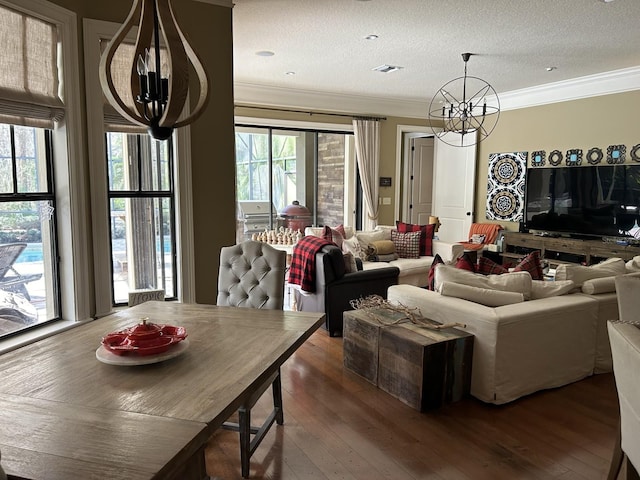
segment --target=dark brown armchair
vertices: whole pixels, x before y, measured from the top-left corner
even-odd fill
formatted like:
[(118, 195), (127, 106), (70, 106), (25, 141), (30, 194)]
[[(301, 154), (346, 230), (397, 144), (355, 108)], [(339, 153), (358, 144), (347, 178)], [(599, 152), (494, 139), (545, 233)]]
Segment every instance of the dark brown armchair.
[(399, 268), (395, 267), (386, 267), (349, 273), (345, 273), (345, 263), (342, 251), (334, 245), (326, 245), (316, 254), (315, 275), (315, 292), (305, 292), (296, 285), (292, 287), (297, 311), (325, 312), (326, 316), (326, 328), (331, 336), (337, 336), (342, 335), (343, 325), (343, 313), (352, 309), (350, 301), (354, 299), (363, 298), (375, 294), (387, 298), (387, 288), (398, 283)]

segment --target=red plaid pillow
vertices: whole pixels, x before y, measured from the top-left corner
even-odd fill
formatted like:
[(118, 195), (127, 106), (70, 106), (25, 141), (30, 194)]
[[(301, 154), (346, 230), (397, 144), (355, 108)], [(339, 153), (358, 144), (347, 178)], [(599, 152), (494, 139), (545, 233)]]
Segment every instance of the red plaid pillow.
[[(342, 249), (342, 244), (344, 239), (344, 235), (340, 233), (338, 229), (333, 229), (325, 225), (322, 232), (321, 237), (326, 240), (332, 242), (337, 246)], [(342, 228), (343, 233), (345, 228)]]
[(466, 253), (457, 259), (457, 260), (455, 264), (455, 268), (462, 269), (470, 271), (474, 273), (476, 272), (476, 268), (475, 264), (468, 255)]
[(420, 244), (420, 256), (432, 256), (432, 241), (434, 234), (435, 228), (434, 224), (425, 225), (409, 224), (403, 222), (397, 221), (396, 225), (398, 232), (403, 233), (421, 231)]
[(544, 280), (544, 277), (540, 257), (540, 252), (536, 250), (532, 252), (522, 259), (518, 265), (514, 268), (513, 272), (519, 272), (524, 271), (529, 272), (533, 280)]
[(420, 254), (420, 231), (413, 232), (401, 233), (395, 230), (391, 230), (391, 238), (395, 246), (396, 252), (400, 258), (419, 258)]
[(479, 257), (476, 273), (481, 273), (485, 275), (494, 274), (500, 274), (507, 273), (508, 269), (488, 258), (484, 257)]
[(435, 290), (435, 270), (437, 265), (446, 263), (442, 259), (439, 254), (436, 254), (433, 261), (428, 274), (428, 284), (426, 288), (433, 291)]

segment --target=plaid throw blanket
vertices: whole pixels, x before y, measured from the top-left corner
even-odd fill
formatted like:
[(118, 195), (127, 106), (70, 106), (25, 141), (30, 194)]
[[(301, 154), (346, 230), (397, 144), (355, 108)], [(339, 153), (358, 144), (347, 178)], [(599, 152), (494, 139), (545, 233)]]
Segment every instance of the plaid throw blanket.
[(308, 292), (315, 292), (315, 257), (317, 252), (326, 245), (335, 245), (331, 241), (311, 235), (307, 235), (298, 241), (294, 247), (291, 262), (289, 273), (289, 283), (300, 285), (301, 289)]

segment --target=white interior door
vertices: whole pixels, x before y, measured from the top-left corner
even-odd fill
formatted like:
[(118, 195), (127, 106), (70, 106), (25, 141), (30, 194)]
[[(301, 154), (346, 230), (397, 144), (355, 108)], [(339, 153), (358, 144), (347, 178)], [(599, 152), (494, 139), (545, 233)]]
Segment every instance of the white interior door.
[(455, 242), (467, 240), (471, 224), (474, 220), (475, 171), (476, 159), (476, 145), (466, 145), (476, 141), (468, 134), (464, 135), (464, 145), (460, 134), (450, 132), (445, 134), (448, 143), (461, 146), (452, 146), (437, 138), (434, 145), (433, 200), (433, 214), (439, 217), (441, 225), (437, 235), (440, 240), (448, 242)]
[(429, 217), (432, 213), (433, 185), (434, 143), (433, 136), (428, 138), (411, 138), (410, 190), (409, 213), (409, 223), (424, 225), (428, 223)]

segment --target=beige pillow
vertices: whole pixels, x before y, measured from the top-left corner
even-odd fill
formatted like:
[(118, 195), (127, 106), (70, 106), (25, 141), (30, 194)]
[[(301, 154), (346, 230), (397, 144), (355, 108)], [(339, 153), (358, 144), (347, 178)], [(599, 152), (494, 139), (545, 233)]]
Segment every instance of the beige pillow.
[(610, 258), (598, 264), (590, 266), (584, 266), (576, 264), (561, 264), (556, 269), (555, 280), (572, 280), (579, 289), (585, 281), (593, 279), (625, 274), (626, 272), (625, 262), (620, 258)]
[(575, 283), (571, 280), (559, 281), (561, 280), (554, 281), (532, 280), (531, 298), (532, 300), (563, 295), (575, 290)]
[(499, 275), (488, 275), (478, 274), (451, 266), (443, 264), (438, 264), (435, 269), (435, 290), (439, 292), (441, 284), (444, 282), (456, 283), (486, 289), (514, 292), (523, 294), (525, 298), (529, 298), (531, 291), (531, 275), (527, 272), (519, 272), (507, 273)]
[(352, 253), (343, 253), (344, 260), (345, 264), (345, 273), (352, 273), (357, 271), (357, 266), (356, 262), (355, 257)]
[(366, 231), (358, 232), (354, 235), (360, 245), (361, 250), (365, 252), (371, 248), (374, 242), (384, 240), (391, 240), (391, 230), (375, 230), (373, 231)]
[(636, 256), (629, 260), (626, 264), (626, 268), (627, 272), (633, 272), (640, 271), (640, 256)]
[(491, 307), (520, 303), (524, 301), (524, 295), (521, 293), (502, 291), (484, 288), (475, 287), (466, 285), (448, 282), (443, 282), (440, 291), (440, 295), (464, 299), (470, 301)]

